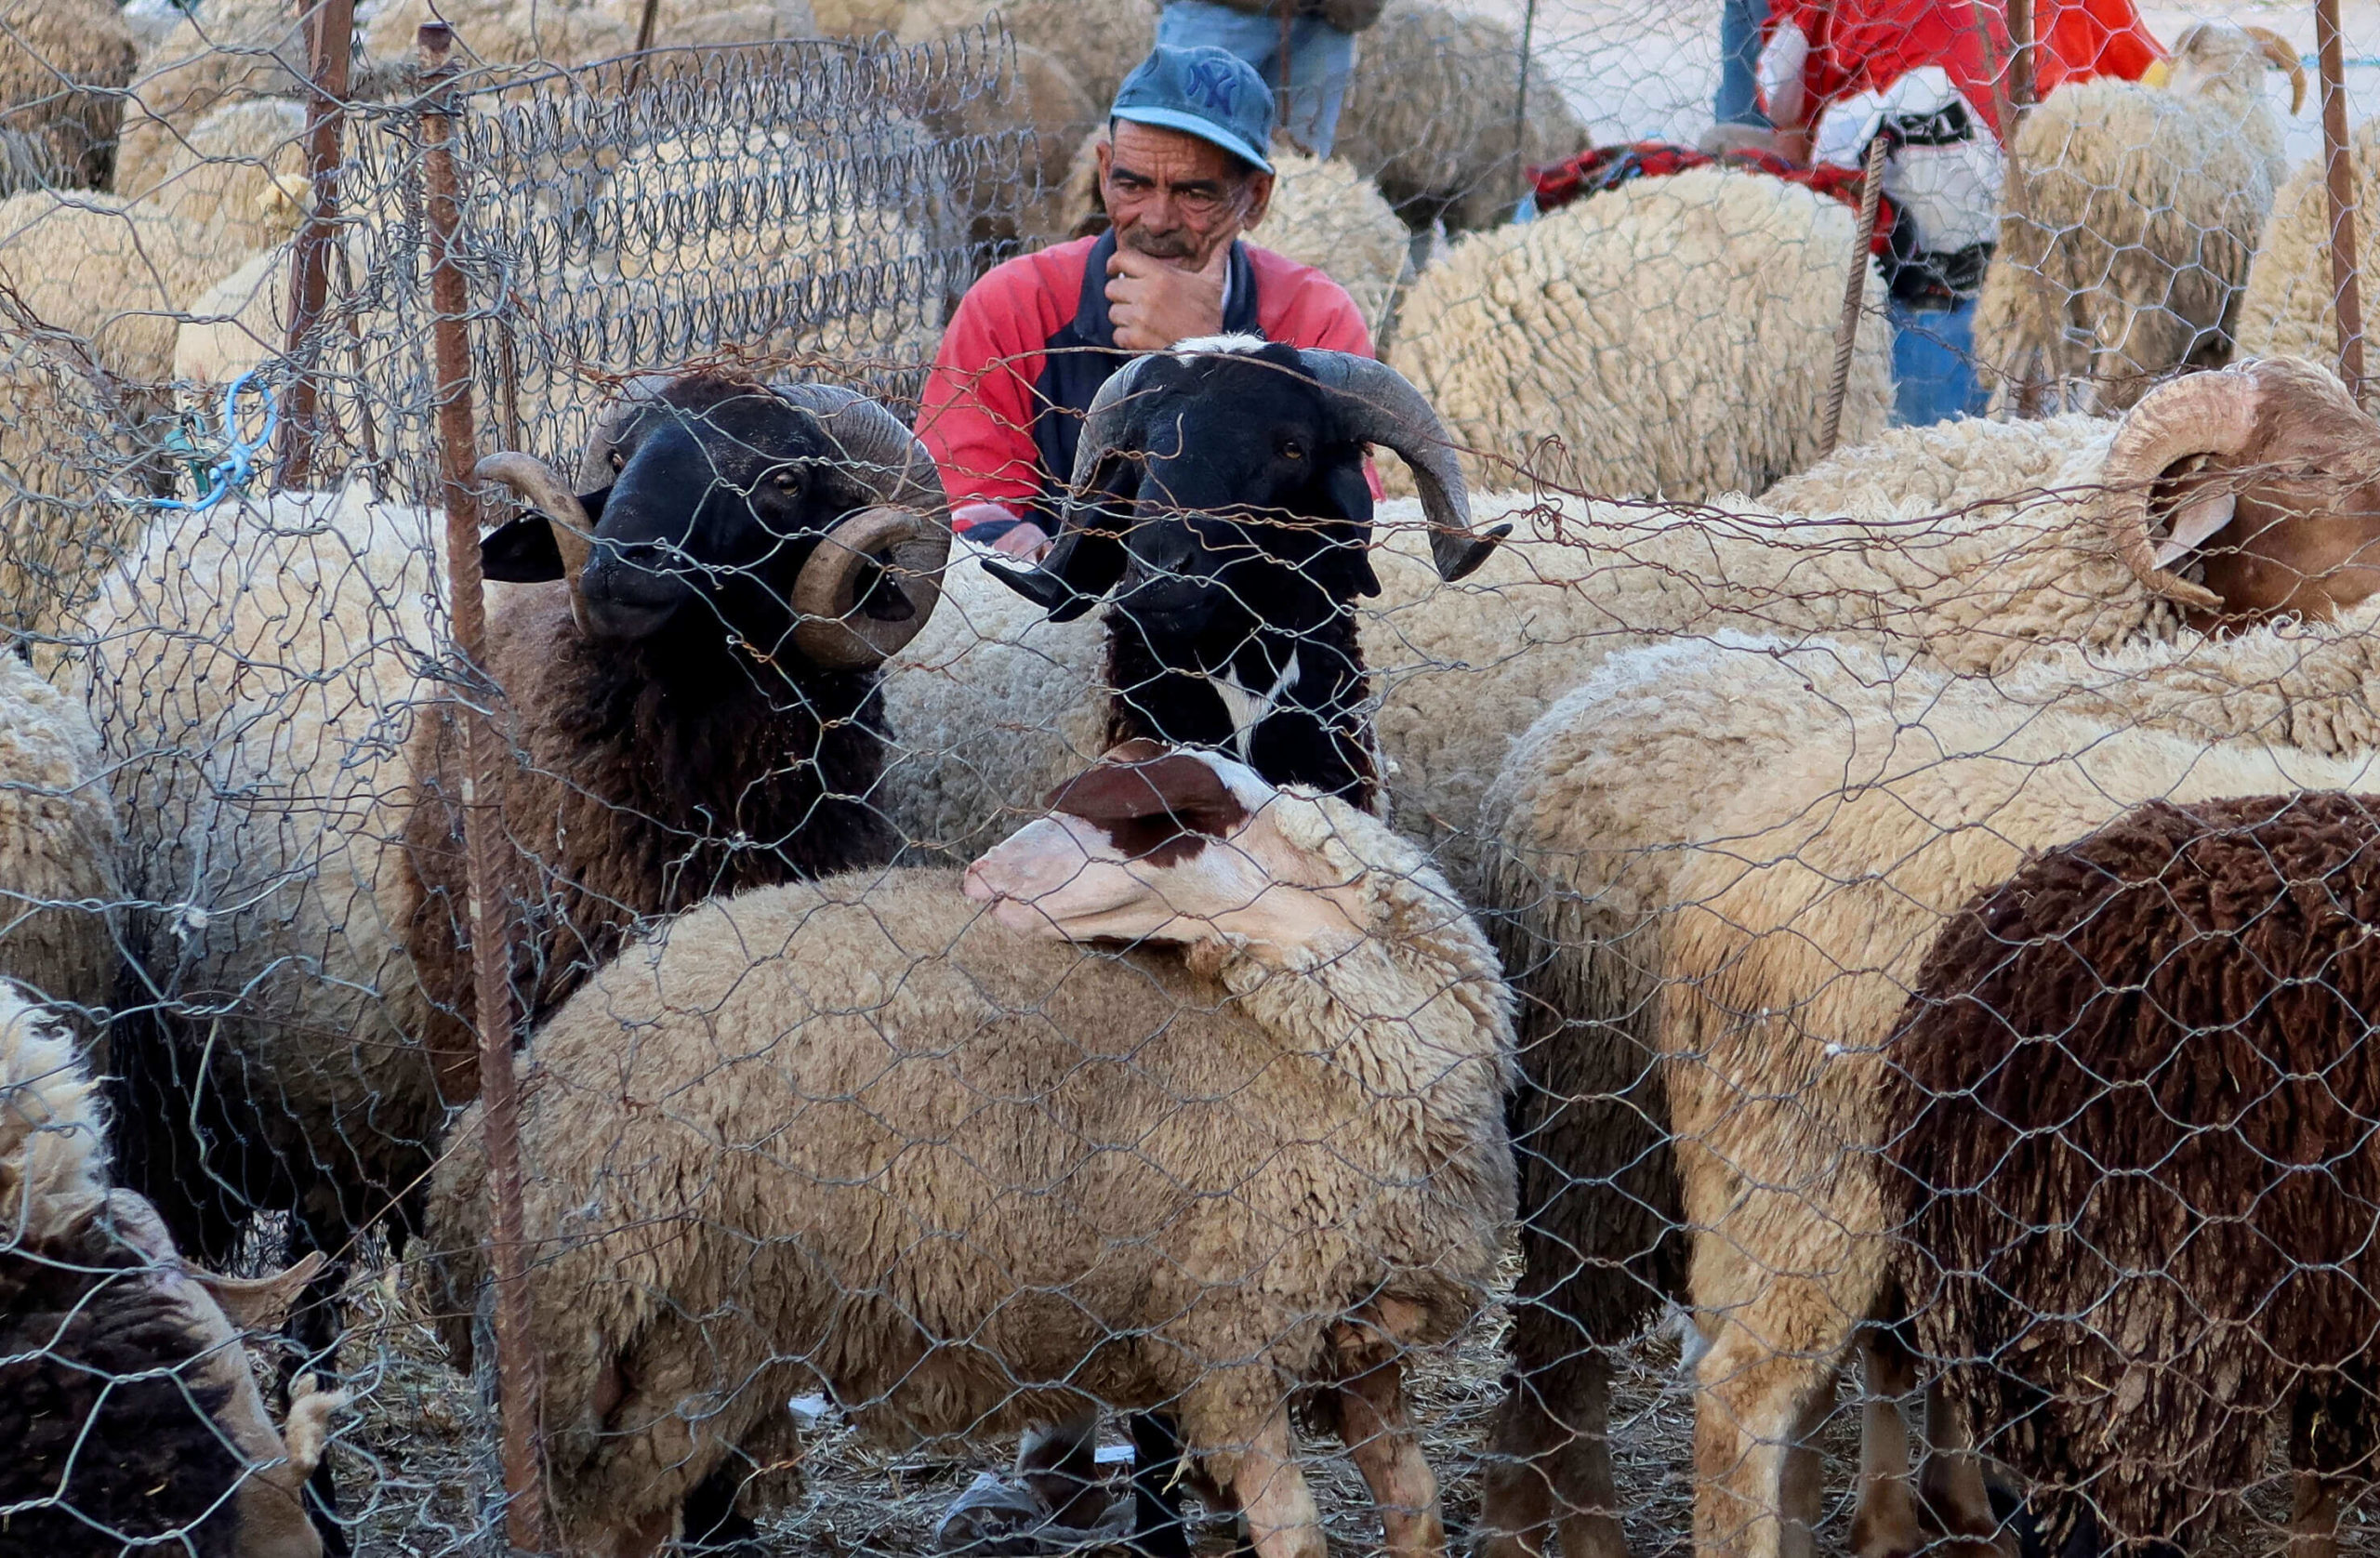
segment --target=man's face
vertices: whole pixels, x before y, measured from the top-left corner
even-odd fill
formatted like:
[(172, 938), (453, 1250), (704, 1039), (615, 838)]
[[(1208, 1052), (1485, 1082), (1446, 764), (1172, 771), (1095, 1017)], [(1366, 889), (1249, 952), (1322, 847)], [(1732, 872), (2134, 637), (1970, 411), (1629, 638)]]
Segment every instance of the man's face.
[(1117, 120), (1113, 126), (1113, 144), (1099, 149), (1103, 196), (1120, 247), (1197, 270), (1261, 217), (1272, 188), (1272, 177), (1252, 171), (1219, 147), (1184, 132)]

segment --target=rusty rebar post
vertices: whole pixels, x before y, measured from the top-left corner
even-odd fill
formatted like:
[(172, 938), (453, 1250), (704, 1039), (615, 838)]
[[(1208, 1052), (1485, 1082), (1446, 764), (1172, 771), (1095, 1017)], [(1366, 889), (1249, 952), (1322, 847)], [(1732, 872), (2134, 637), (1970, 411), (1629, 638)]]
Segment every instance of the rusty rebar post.
[(417, 30), (424, 97), (422, 125), (425, 197), (437, 384), (436, 413), (447, 529), (451, 633), (455, 674), (463, 687), (463, 818), (484, 1142), (494, 1223), (489, 1253), (495, 1286), (494, 1324), (508, 1538), (515, 1550), (545, 1552), (543, 1486), (536, 1441), (539, 1382), (530, 1344), (510, 992), (508, 984), (499, 827), (488, 810), (496, 789), (497, 738), (478, 701), (496, 697), (484, 679), (485, 619), (479, 556), (480, 529), (466, 281), (454, 253), (462, 207), (453, 146), (455, 114), (451, 28), (430, 22)]
[(1823, 459), (1836, 448), (1856, 346), (1857, 332), (1878, 217), (1884, 165), (1888, 149), (1887, 138), (1880, 132), (1870, 143), (1864, 172), (1855, 245), (1816, 457)]
[(310, 482), (318, 435), (319, 390), (311, 356), (303, 354), (325, 304), (330, 253), (336, 239), (344, 111), (350, 86), (354, 0), (320, 0), (311, 16), (306, 140), (310, 210), (294, 246), (289, 276), (288, 325), (284, 348), (294, 371), (284, 393), (275, 488), (302, 488)]
[(2363, 350), (2355, 218), (2355, 183), (2349, 145), (2344, 80), (2343, 41), (2337, 0), (2316, 0), (2318, 63), (2320, 85), (2328, 208), (2340, 376), (2358, 404), (2363, 397)]

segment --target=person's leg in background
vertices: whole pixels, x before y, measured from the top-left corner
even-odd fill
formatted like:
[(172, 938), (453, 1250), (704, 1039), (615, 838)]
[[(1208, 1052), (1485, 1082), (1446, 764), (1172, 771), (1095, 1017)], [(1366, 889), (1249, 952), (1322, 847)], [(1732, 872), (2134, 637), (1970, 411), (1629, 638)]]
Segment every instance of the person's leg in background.
[(1765, 128), (1770, 124), (1758, 104), (1755, 73), (1762, 47), (1762, 30), (1769, 13), (1768, 0), (1722, 0), (1720, 83), (1713, 103), (1714, 120), (1720, 124), (1740, 124)]
[(1989, 407), (1989, 389), (1976, 373), (1973, 344), (1974, 298), (1960, 299), (1952, 306), (1917, 306), (1894, 297), (1888, 303), (1893, 334), (1893, 366), (1896, 396), (1895, 425), (1924, 426), (1963, 416), (1982, 415)]
[[(1294, 144), (1318, 158), (1328, 158), (1335, 140), (1336, 125), (1355, 65), (1355, 36), (1316, 17), (1300, 17), (1292, 22), (1289, 99), (1283, 106), (1281, 129)], [(1269, 79), (1278, 82), (1277, 67)]]
[[(1355, 36), (1313, 17), (1298, 17), (1289, 27), (1290, 94), (1278, 121), (1285, 145), (1326, 157), (1335, 138), (1337, 119), (1354, 65)], [(1156, 42), (1164, 47), (1219, 46), (1244, 59), (1277, 90), (1281, 78), (1282, 21), (1278, 15), (1250, 14), (1207, 0), (1170, 0), (1162, 14)]]

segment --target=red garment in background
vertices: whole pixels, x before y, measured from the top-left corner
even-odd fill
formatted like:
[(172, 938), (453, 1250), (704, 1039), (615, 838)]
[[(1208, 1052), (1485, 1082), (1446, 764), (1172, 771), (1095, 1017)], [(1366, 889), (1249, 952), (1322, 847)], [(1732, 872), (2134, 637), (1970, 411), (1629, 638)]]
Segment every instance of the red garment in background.
[[(1593, 149), (1558, 164), (1527, 169), (1539, 211), (1553, 211), (1584, 195), (1606, 191), (1636, 178), (1665, 177), (1715, 164), (1742, 171), (1761, 173), (1802, 185), (1858, 210), (1864, 177), (1860, 171), (1828, 165), (1803, 167), (1768, 152), (1739, 151), (1716, 157), (1689, 147), (1655, 140)], [(1897, 217), (1891, 201), (1880, 194), (1878, 217), (1871, 251), (1881, 256), (1890, 253), (1890, 238)]]
[[(1803, 78), (1812, 125), (1825, 105), (1851, 93), (1885, 88), (1911, 69), (1939, 64), (1964, 97), (2000, 135), (1993, 73), (2004, 73), (2012, 52), (2002, 5), (1966, 0), (1779, 0), (1772, 8), (1770, 28), (1788, 22), (1799, 28), (1811, 46)], [(2135, 81), (2166, 52), (2150, 34), (2132, 0), (2036, 0), (2035, 99), (2068, 82), (2109, 75)]]
[(2043, 98), (2062, 83), (2109, 76), (2136, 81), (2167, 52), (2149, 32), (2131, 0), (2050, 0), (2036, 7), (2037, 45), (2034, 53), (2035, 95)]
[(1863, 91), (1882, 92), (1910, 71), (1937, 65), (1995, 136), (2001, 136), (1994, 94), (1994, 71), (2003, 68), (2011, 51), (2003, 11), (1997, 4), (1977, 5), (1972, 0), (1776, 0), (1766, 32), (1787, 24), (1797, 27), (1810, 46), (1802, 78), (1807, 105), (1805, 123), (1815, 125), (1827, 104)]

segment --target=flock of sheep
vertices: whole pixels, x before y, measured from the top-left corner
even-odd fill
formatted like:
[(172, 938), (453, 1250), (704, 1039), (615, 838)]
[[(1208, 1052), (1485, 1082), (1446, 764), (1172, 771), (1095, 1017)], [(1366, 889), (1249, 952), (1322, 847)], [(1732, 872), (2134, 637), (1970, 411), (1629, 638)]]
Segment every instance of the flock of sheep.
[[(1368, 33), (1336, 161), (1289, 158), (1274, 219), (1344, 276), (1388, 343), (1384, 362), (1223, 337), (1137, 360), (1091, 408), (1057, 547), (1028, 566), (952, 536), (933, 462), (895, 412), (855, 391), (709, 367), (642, 376), (570, 405), (592, 431), (569, 469), (513, 450), (479, 463), (520, 510), (482, 537), (489, 646), (480, 671), (443, 658), (444, 525), (360, 481), (171, 508), (132, 501), (153, 403), (258, 354), (298, 211), (287, 15), (211, 0), (192, 16), (96, 1), (70, 35), (8, 34), (96, 90), (25, 94), (0, 221), (12, 360), (8, 605), (28, 651), (0, 666), (0, 1538), (69, 1554), (143, 1542), (309, 1558), (337, 1538), (335, 1435), (376, 1404), (300, 1376), (275, 1427), (237, 1337), (283, 1325), (333, 1374), (360, 1239), (385, 1238), (457, 1368), (485, 1344), (494, 1216), (478, 1092), (473, 934), (499, 933), (520, 1029), (529, 1308), (552, 1535), (574, 1552), (752, 1542), (803, 1453), (789, 1398), (818, 1391), (870, 1437), (1086, 1454), (1104, 1408), (1242, 1522), (1263, 1558), (1316, 1558), (1324, 1542), (1291, 1415), (1345, 1443), (1397, 1558), (1448, 1546), (1409, 1358), (1507, 1311), (1510, 1361), (1470, 1540), (1489, 1558), (1624, 1558), (1609, 1407), (1613, 1359), (1679, 1309), (1692, 1321), (1694, 1544), (1708, 1558), (1806, 1553), (1825, 1495), (1814, 1442), (1846, 1367), (1861, 1374), (1858, 1558), (2006, 1542), (1988, 1469), (2052, 1545), (2204, 1540), (2290, 1412), (2297, 1541), (2326, 1551), (2380, 1428), (2371, 1355), (2370, 817), (2380, 429), (2330, 373), (2317, 185), (2280, 176), (2268, 45), (2239, 28), (2193, 30), (2167, 86), (2076, 86), (2034, 111), (1984, 310), (2009, 370), (2069, 385), (2068, 415), (1887, 430), (1887, 347), (1863, 328), (1840, 453), (1814, 446), (1852, 218), (1832, 201), (1728, 168), (1642, 181), (1510, 227), (1515, 38), (1413, 0)], [(1044, 201), (999, 212), (1029, 242), (1086, 220), (1080, 149), (1155, 21), (1142, 0), (1011, 7)], [(659, 8), (663, 43), (882, 28), (918, 43), (982, 19), (975, 4), (685, 4)], [(629, 46), (638, 6), (441, 6), (483, 59), (595, 59)], [(1143, 1465), (1133, 1515), (1147, 1551), (1182, 1551), (1181, 1478)], [(1552, 89), (1529, 91), (1527, 161), (1575, 151), (1586, 134)], [(401, 55), (423, 6), (362, 7), (365, 66)], [(2156, 178), (2166, 225), (2056, 204)], [(502, 840), (483, 902), (469, 904), (463, 815), (476, 804)], [(242, 1283), (263, 1214), (304, 1259)], [(471, 775), (459, 733), (485, 709), (507, 760)], [(2145, 122), (2189, 178), (2121, 150)], [(983, 131), (971, 99), (917, 136)], [(1369, 452), (1409, 495), (1374, 502)]]

